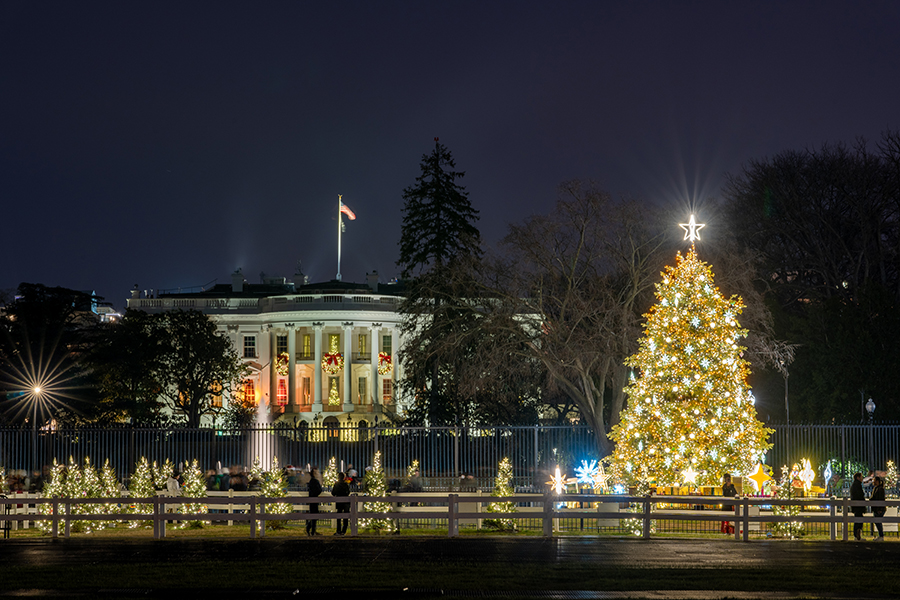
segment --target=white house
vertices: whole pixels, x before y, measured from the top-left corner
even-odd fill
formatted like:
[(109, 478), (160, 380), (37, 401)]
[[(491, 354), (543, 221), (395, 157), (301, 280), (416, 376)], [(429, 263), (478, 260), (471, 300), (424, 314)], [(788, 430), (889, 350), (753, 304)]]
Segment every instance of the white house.
[[(232, 275), (231, 285), (220, 284), (199, 292), (158, 293), (153, 298), (135, 289), (127, 303), (128, 308), (151, 312), (179, 309), (202, 311), (213, 319), (221, 332), (229, 337), (251, 372), (239, 392), (257, 402), (268, 402), (274, 420), (305, 421), (311, 424), (372, 424), (377, 416), (379, 420), (403, 413), (405, 407), (396, 392), (402, 368), (398, 360), (401, 318), (398, 308), (401, 301), (397, 284), (379, 284), (377, 272), (367, 275), (367, 284), (358, 284), (336, 281), (297, 285), (283, 278), (265, 278), (261, 284), (247, 284), (240, 269)], [(228, 396), (218, 401), (227, 406)]]

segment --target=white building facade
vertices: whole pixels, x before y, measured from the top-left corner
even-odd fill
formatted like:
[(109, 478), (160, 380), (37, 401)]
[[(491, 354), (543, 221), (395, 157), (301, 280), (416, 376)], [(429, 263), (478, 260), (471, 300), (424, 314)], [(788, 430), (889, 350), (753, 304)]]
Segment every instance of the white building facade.
[(335, 281), (297, 286), (283, 280), (247, 285), (239, 271), (232, 275), (232, 285), (218, 285), (202, 292), (161, 294), (156, 297), (144, 297), (135, 289), (127, 307), (151, 313), (177, 309), (202, 311), (216, 323), (220, 332), (228, 337), (250, 372), (239, 389), (216, 400), (224, 409), (237, 393), (253, 403), (265, 402), (269, 406), (272, 419), (296, 423), (304, 421), (312, 425), (334, 424), (364, 426), (403, 414), (405, 407), (397, 392), (402, 370), (398, 357), (401, 340), (400, 296), (395, 292), (397, 285), (377, 284), (377, 272), (365, 285)]

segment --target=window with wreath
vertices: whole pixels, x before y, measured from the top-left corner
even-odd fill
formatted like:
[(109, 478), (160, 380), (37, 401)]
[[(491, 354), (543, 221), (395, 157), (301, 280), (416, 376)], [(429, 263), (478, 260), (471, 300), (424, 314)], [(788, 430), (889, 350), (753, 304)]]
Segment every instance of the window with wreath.
[(391, 404), (393, 396), (393, 383), (391, 379), (384, 379), (382, 383), (383, 390), (382, 395), (382, 400), (384, 404)]
[(277, 404), (283, 406), (287, 404), (288, 398), (288, 394), (287, 385), (284, 379), (279, 379), (277, 387)]

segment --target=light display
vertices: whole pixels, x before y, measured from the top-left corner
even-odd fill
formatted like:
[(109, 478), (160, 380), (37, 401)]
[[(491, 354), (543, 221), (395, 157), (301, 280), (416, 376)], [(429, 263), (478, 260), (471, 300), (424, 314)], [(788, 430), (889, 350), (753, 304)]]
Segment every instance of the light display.
[[(375, 453), (372, 468), (365, 473), (364, 482), (365, 496), (383, 497), (387, 495), (387, 482), (381, 460), (381, 451)], [(369, 530), (390, 532), (394, 530), (394, 523), (391, 519), (371, 518), (359, 520), (360, 526)], [(370, 512), (387, 513), (391, 511), (391, 504), (387, 502), (364, 502), (363, 507), (363, 512)]]
[(380, 352), (379, 355), (378, 366), (377, 370), (380, 375), (387, 375), (391, 373), (393, 369), (392, 364), (392, 359), (390, 354), (385, 352)]
[[(796, 521), (787, 521), (785, 522), (776, 522), (771, 524), (772, 531), (779, 535), (791, 538), (799, 537), (803, 532), (804, 526), (802, 522)], [(775, 498), (780, 499), (791, 499), (796, 497), (793, 492), (792, 477), (791, 472), (786, 465), (782, 467), (782, 476), (780, 480), (775, 494)], [(799, 505), (781, 505), (773, 504), (772, 509), (773, 514), (780, 516), (787, 516), (792, 517), (800, 514), (801, 508)]]
[(765, 465), (758, 463), (754, 471), (747, 477), (755, 484), (757, 493), (762, 493), (765, 482), (771, 480), (772, 478), (766, 471)]
[[(492, 497), (508, 497), (513, 495), (515, 491), (512, 485), (512, 481), (513, 475), (511, 462), (508, 457), (504, 457), (498, 465), (498, 472), (495, 482), (494, 488), (491, 494)], [(502, 531), (516, 531), (516, 525), (514, 519), (485, 519), (483, 522), (484, 526), (490, 528)], [(487, 508), (488, 512), (506, 513), (517, 512), (515, 503), (511, 502), (491, 502)]]
[(289, 354), (286, 352), (282, 352), (277, 355), (275, 362), (276, 373), (281, 376), (287, 376), (289, 372)]
[[(268, 499), (279, 498), (284, 498), (288, 496), (287, 481), (283, 471), (280, 467), (277, 457), (273, 457), (271, 469), (261, 473), (260, 488), (262, 496)], [(286, 502), (270, 502), (265, 505), (265, 512), (271, 514), (285, 514), (291, 511), (292, 505)], [(273, 521), (266, 521), (268, 527), (272, 529), (281, 529), (286, 527), (286, 521), (281, 520)]]
[(739, 340), (747, 334), (736, 321), (743, 307), (740, 297), (725, 299), (715, 285), (710, 267), (699, 259), (693, 246), (685, 257), (678, 253), (675, 267), (667, 267), (656, 287), (657, 302), (645, 316), (644, 335), (639, 342), (639, 351), (625, 362), (639, 372), (626, 389), (628, 405), (609, 435), (617, 444), (611, 460), (615, 478), (634, 483), (645, 480), (661, 485), (673, 485), (684, 480), (684, 472), (696, 472), (697, 485), (717, 485), (725, 472), (748, 473), (771, 445), (767, 440), (771, 432), (757, 418), (753, 396), (745, 382), (749, 371)]
[(337, 337), (331, 337), (329, 352), (323, 354), (322, 363), (322, 369), (327, 373), (333, 375), (337, 374), (343, 369), (344, 363), (343, 353), (339, 352)]
[[(183, 473), (184, 481), (182, 488), (182, 496), (186, 498), (195, 499), (203, 498), (207, 497), (206, 481), (203, 473), (199, 466), (198, 462), (195, 458), (188, 466)], [(180, 512), (184, 513), (199, 514), (204, 514), (208, 513), (208, 506), (205, 504), (195, 502), (181, 505)], [(182, 522), (182, 527), (186, 526), (195, 527), (202, 527), (204, 522), (197, 520)]]
[[(131, 498), (151, 498), (157, 495), (153, 479), (153, 472), (150, 464), (146, 457), (142, 457), (136, 466), (135, 471), (131, 476), (129, 480), (129, 494)], [(130, 508), (134, 514), (149, 514), (153, 512), (153, 506), (150, 504), (135, 504)], [(150, 524), (150, 521), (133, 521), (129, 524), (132, 528)]]

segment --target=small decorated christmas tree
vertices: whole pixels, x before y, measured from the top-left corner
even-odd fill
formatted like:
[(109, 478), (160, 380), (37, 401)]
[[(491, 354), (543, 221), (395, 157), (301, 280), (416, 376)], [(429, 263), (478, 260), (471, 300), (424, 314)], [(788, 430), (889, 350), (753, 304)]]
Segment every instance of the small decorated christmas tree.
[[(643, 518), (631, 518), (627, 519), (622, 519), (620, 523), (623, 529), (630, 534), (639, 537), (643, 535)], [(644, 496), (650, 493), (650, 485), (645, 479), (636, 483), (635, 490), (635, 496)], [(644, 507), (643, 503), (630, 503), (628, 510), (630, 513), (643, 514)], [(656, 520), (650, 520), (650, 534), (656, 533)], [(651, 504), (651, 512), (653, 508), (653, 504)]]
[[(775, 499), (792, 499), (798, 497), (793, 491), (793, 477), (791, 472), (786, 466), (782, 466), (782, 476), (775, 494)], [(781, 536), (791, 538), (796, 538), (803, 534), (803, 523), (798, 521), (788, 521), (784, 522), (775, 522), (770, 525), (774, 533)], [(781, 516), (788, 516), (792, 517), (800, 514), (801, 509), (800, 505), (778, 505), (773, 502), (772, 509), (774, 515)]]
[(900, 475), (894, 461), (888, 461), (887, 464), (884, 484), (886, 495), (892, 498), (896, 498), (898, 493), (898, 480), (900, 480)]
[[(364, 478), (365, 496), (382, 497), (387, 496), (387, 482), (381, 461), (381, 451), (375, 453), (372, 469), (366, 471)], [(394, 528), (394, 523), (391, 519), (370, 518), (360, 520), (360, 526), (375, 531), (382, 531), (391, 532)], [(363, 505), (363, 512), (387, 513), (391, 511), (391, 504), (387, 502), (368, 502)]]
[[(146, 457), (142, 457), (136, 466), (135, 471), (132, 475), (129, 481), (129, 493), (132, 498), (150, 498), (156, 496), (156, 489), (154, 484), (152, 467)], [(150, 514), (153, 510), (152, 504), (136, 503), (132, 507), (133, 514)], [(131, 521), (130, 526), (135, 527), (143, 525), (148, 525), (150, 521)]]
[[(59, 498), (66, 497), (66, 470), (64, 465), (60, 464), (54, 458), (51, 470), (51, 478), (49, 482), (45, 482), (42, 494), (43, 498)], [(53, 505), (49, 503), (44, 503), (39, 505), (39, 510), (41, 514), (48, 515), (53, 515)], [(38, 527), (42, 532), (47, 533), (51, 531), (52, 525), (51, 521), (47, 520), (38, 521)]]
[[(508, 497), (513, 495), (515, 491), (512, 485), (513, 474), (511, 462), (508, 457), (504, 457), (499, 463), (494, 488), (491, 494), (492, 497)], [(485, 527), (495, 529), (501, 531), (516, 531), (516, 526), (515, 521), (511, 519), (501, 519), (485, 519), (483, 522)], [(506, 513), (517, 512), (515, 503), (511, 502), (492, 502), (487, 506), (487, 511), (494, 513)]]
[[(122, 496), (122, 487), (117, 478), (114, 470), (110, 464), (109, 459), (106, 460), (99, 475), (101, 492), (101, 496), (107, 498), (117, 498)], [(120, 504), (116, 503), (108, 503), (100, 505), (104, 514), (117, 514), (122, 512), (122, 508)], [(107, 528), (116, 527), (117, 521), (102, 521), (102, 526)]]
[[(284, 498), (288, 496), (287, 487), (287, 480), (282, 469), (280, 467), (277, 457), (273, 457), (272, 468), (262, 473), (261, 482), (261, 490), (263, 497), (270, 499), (273, 498)], [(282, 502), (272, 503), (270, 502), (265, 505), (265, 512), (272, 514), (286, 514), (290, 512), (292, 507), (290, 503)], [(267, 522), (268, 527), (274, 529), (280, 529), (286, 527), (286, 522), (281, 520), (272, 520)]]
[(162, 466), (158, 468), (155, 460), (153, 464), (153, 476), (155, 488), (158, 490), (163, 490), (167, 488), (167, 478), (175, 472), (175, 465), (167, 457)]
[[(206, 482), (203, 472), (199, 468), (198, 462), (195, 458), (189, 465), (184, 474), (184, 484), (182, 487), (182, 494), (184, 498), (198, 499), (207, 497)], [(180, 512), (194, 514), (204, 514), (208, 513), (208, 505), (200, 503), (181, 504)], [(204, 522), (199, 520), (187, 521), (187, 524), (191, 527), (202, 527)]]
[(328, 399), (328, 404), (332, 406), (336, 406), (341, 404), (341, 402), (338, 387), (338, 382), (337, 378), (331, 378)]
[(754, 398), (746, 383), (749, 364), (743, 357), (744, 348), (738, 343), (747, 333), (736, 321), (743, 307), (740, 297), (725, 299), (715, 285), (710, 267), (699, 259), (693, 245), (685, 257), (678, 254), (675, 268), (667, 267), (656, 289), (658, 301), (648, 314), (638, 352), (626, 361), (638, 370), (638, 375), (626, 389), (629, 405), (621, 414), (620, 423), (613, 427), (609, 437), (616, 442), (612, 466), (616, 477), (634, 484), (676, 485), (686, 481), (685, 473), (696, 474), (697, 485), (717, 485), (725, 472), (745, 474), (750, 472), (771, 445), (767, 440), (771, 433), (757, 417)]
[(325, 489), (331, 489), (337, 481), (337, 474), (336, 457), (332, 456), (329, 461), (328, 466), (322, 475), (323, 487)]

